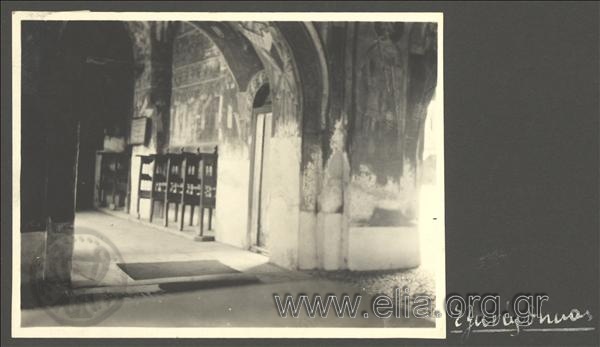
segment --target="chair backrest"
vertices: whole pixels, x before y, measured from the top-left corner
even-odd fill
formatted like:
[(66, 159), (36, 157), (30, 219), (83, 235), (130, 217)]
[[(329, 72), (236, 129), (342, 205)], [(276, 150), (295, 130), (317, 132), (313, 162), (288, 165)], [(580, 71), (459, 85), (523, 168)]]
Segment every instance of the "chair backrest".
[(213, 153), (200, 153), (203, 161), (203, 165), (204, 171), (202, 174), (202, 179), (204, 179), (205, 190), (204, 191), (204, 202), (205, 206), (214, 206), (216, 202), (217, 178), (217, 173), (218, 153), (216, 149)]
[[(217, 151), (211, 153), (195, 153), (185, 152), (156, 155), (150, 156), (153, 158), (143, 157), (142, 159), (143, 163), (148, 163), (155, 162), (155, 182), (159, 187), (166, 182), (167, 166), (170, 166), (169, 177), (169, 184), (168, 191), (174, 193), (182, 193), (186, 196), (199, 198), (201, 187), (204, 179), (204, 198), (203, 202), (206, 207), (214, 207), (216, 200), (217, 164)], [(185, 188), (183, 185), (185, 181)]]

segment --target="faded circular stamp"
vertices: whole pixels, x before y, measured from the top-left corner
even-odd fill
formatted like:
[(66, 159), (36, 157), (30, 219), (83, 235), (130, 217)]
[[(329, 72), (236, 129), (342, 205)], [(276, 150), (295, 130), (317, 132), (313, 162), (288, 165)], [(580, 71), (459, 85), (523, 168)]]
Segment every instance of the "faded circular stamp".
[[(99, 323), (121, 308), (123, 298), (122, 294), (126, 288), (129, 279), (127, 275), (118, 269), (116, 264), (124, 262), (116, 246), (107, 238), (93, 229), (77, 227), (74, 235), (53, 235), (53, 239), (45, 248), (45, 262), (34, 263), (31, 269), (32, 275), (40, 272), (44, 273), (44, 279), (40, 281), (34, 281), (32, 285), (32, 292), (39, 306), (43, 307), (46, 313), (61, 325), (70, 326), (91, 326)], [(73, 250), (72, 259), (62, 256), (71, 246)], [(70, 274), (70, 280), (64, 280), (65, 274)]]

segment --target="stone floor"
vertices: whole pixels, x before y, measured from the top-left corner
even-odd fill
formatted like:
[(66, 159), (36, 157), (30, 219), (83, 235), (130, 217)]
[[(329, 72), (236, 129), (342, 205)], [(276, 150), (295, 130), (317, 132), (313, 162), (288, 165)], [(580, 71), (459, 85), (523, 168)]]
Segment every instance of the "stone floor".
[[(186, 235), (178, 236), (172, 230), (166, 231), (159, 227), (150, 227), (143, 223), (133, 220), (93, 211), (93, 212), (78, 212), (75, 221), (75, 235), (83, 235), (90, 230), (98, 233), (105, 237), (114, 245), (125, 262), (176, 261), (208, 259), (217, 259), (232, 267), (241, 271), (267, 263), (269, 259), (261, 255), (216, 242), (198, 242), (188, 239)], [(75, 247), (75, 253), (81, 250), (76, 242)]]
[[(94, 322), (94, 326), (133, 327), (366, 327), (432, 327), (436, 322), (431, 319), (397, 318), (381, 319), (362, 315), (373, 311), (370, 306), (377, 287), (368, 285), (364, 274), (351, 281), (351, 273), (341, 276), (285, 270), (269, 263), (267, 257), (216, 242), (197, 242), (129, 220), (98, 212), (77, 213), (75, 225), (75, 251), (73, 265), (74, 281), (83, 294), (107, 289), (107, 301), (118, 304), (118, 308), (108, 316)], [(209, 279), (183, 278), (155, 283), (134, 281), (116, 266), (115, 262), (152, 262), (197, 260), (214, 259), (241, 272), (239, 276), (255, 277), (258, 281), (217, 281)], [(283, 296), (306, 294), (312, 298), (313, 294), (362, 295), (357, 318), (339, 318), (333, 313), (324, 318), (309, 318), (305, 313), (298, 318), (281, 318), (276, 308), (274, 298), (276, 294)], [(21, 310), (22, 327), (70, 325), (55, 316), (64, 317), (69, 312), (80, 312), (90, 303), (76, 300), (62, 305)], [(98, 270), (85, 261), (95, 254), (91, 245), (98, 241), (109, 251), (111, 259), (101, 281), (95, 283), (88, 274)], [(387, 274), (387, 283), (407, 279)], [(103, 303), (94, 302), (95, 306)], [(116, 292), (110, 289), (119, 288)]]
[(424, 294), (434, 298), (435, 292), (435, 283), (432, 271), (420, 268), (413, 268), (415, 269), (399, 270), (373, 271), (363, 271), (359, 272), (351, 271), (311, 271), (310, 274), (316, 277), (349, 283), (357, 286), (372, 294), (385, 294), (389, 296), (393, 295), (396, 288), (407, 289), (409, 293), (417, 295)]

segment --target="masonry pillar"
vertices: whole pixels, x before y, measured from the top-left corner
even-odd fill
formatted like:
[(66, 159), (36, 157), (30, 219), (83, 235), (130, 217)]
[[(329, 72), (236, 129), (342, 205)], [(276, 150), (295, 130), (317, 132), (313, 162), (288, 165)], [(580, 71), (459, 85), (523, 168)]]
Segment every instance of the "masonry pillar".
[(346, 150), (347, 130), (347, 112), (345, 108), (346, 88), (346, 65), (347, 29), (348, 23), (331, 23), (329, 28), (325, 32), (325, 38), (328, 61), (328, 67), (330, 88), (329, 93), (329, 109), (325, 118), (325, 129), (322, 140), (323, 162), (323, 182), (319, 200), (318, 213), (320, 240), (320, 268), (327, 270), (335, 270), (347, 268), (347, 256), (348, 238), (345, 220), (345, 192), (348, 184), (350, 167)]
[(73, 249), (75, 206), (76, 172), (78, 137), (78, 123), (74, 115), (73, 100), (78, 98), (76, 82), (82, 63), (74, 59), (57, 65), (56, 69), (46, 88), (55, 92), (49, 91), (47, 101), (48, 119), (46, 133), (46, 145), (48, 157), (46, 191), (46, 205), (48, 216), (46, 229), (47, 235), (44, 274), (45, 280), (53, 283), (70, 284), (71, 265)]
[[(128, 22), (127, 26), (133, 39), (135, 68), (134, 79), (134, 107), (132, 118), (146, 117), (150, 120), (150, 133), (145, 144), (132, 146), (132, 153), (130, 171), (130, 196), (131, 204), (130, 213), (136, 214), (137, 195), (139, 178), (140, 159), (138, 155), (146, 155), (160, 153), (165, 150), (169, 142), (169, 131), (172, 66), (172, 47), (176, 24), (171, 22)], [(141, 200), (140, 205), (140, 218), (149, 218), (149, 204), (148, 200)], [(160, 215), (161, 211), (157, 210), (156, 213)]]
[(152, 127), (153, 130), (152, 135), (156, 142), (156, 150), (161, 153), (168, 145), (170, 114), (172, 67), (173, 43), (173, 36), (176, 32), (174, 23), (170, 22), (155, 22), (151, 28), (151, 78), (150, 103), (154, 106), (155, 110)]

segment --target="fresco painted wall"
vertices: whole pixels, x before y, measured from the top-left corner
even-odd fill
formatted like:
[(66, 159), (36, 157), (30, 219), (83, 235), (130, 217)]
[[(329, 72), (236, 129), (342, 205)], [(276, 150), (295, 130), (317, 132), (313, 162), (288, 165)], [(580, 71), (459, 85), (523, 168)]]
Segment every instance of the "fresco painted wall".
[[(215, 240), (242, 248), (249, 248), (251, 244), (248, 234), (249, 185), (250, 181), (250, 150), (252, 142), (250, 131), (252, 123), (252, 105), (255, 92), (264, 84), (269, 82), (264, 72), (259, 72), (253, 77), (244, 91), (240, 91), (229, 64), (218, 47), (206, 32), (188, 23), (182, 23), (174, 41), (173, 52), (173, 63), (172, 98), (170, 114), (171, 123), (169, 147), (172, 151), (182, 147), (187, 149), (199, 148), (203, 151), (213, 151), (216, 145), (219, 150), (218, 173), (219, 177), (215, 223)], [(236, 61), (236, 71), (251, 74), (257, 69), (253, 64), (244, 65), (244, 61)]]
[(350, 215), (351, 226), (409, 226), (414, 224), (418, 208), (418, 189), (420, 158), (419, 146), (422, 140), (423, 126), (426, 110), (434, 90), (436, 80), (435, 25), (424, 23), (364, 23), (359, 26), (356, 47), (355, 86), (355, 115), (351, 122), (350, 152), (352, 165)]
[(249, 118), (240, 116), (237, 104), (237, 87), (225, 60), (223, 56), (219, 50), (204, 33), (187, 23), (183, 23), (174, 41), (173, 54), (173, 69), (170, 136), (169, 147), (188, 146), (195, 146), (208, 148), (216, 146), (221, 142), (236, 143), (247, 139), (248, 122)]
[[(304, 194), (317, 199), (303, 199), (299, 263), (301, 268), (337, 269), (349, 267), (367, 269), (377, 268), (383, 264), (359, 262), (359, 266), (352, 262), (351, 246), (378, 239), (383, 235), (402, 233), (406, 234), (405, 242), (390, 252), (404, 254), (380, 268), (409, 267), (418, 265), (418, 231), (416, 223), (418, 212), (418, 190), (422, 165), (421, 156), (424, 118), (436, 83), (436, 37), (435, 25), (423, 23), (313, 23), (326, 54), (329, 86), (328, 108), (322, 124), (320, 150), (308, 151), (315, 155), (303, 168), (303, 187), (316, 188), (316, 194)], [(307, 141), (312, 135), (305, 130), (303, 141)], [(371, 255), (361, 253), (362, 259), (374, 259)], [(313, 216), (311, 205), (317, 213)]]

